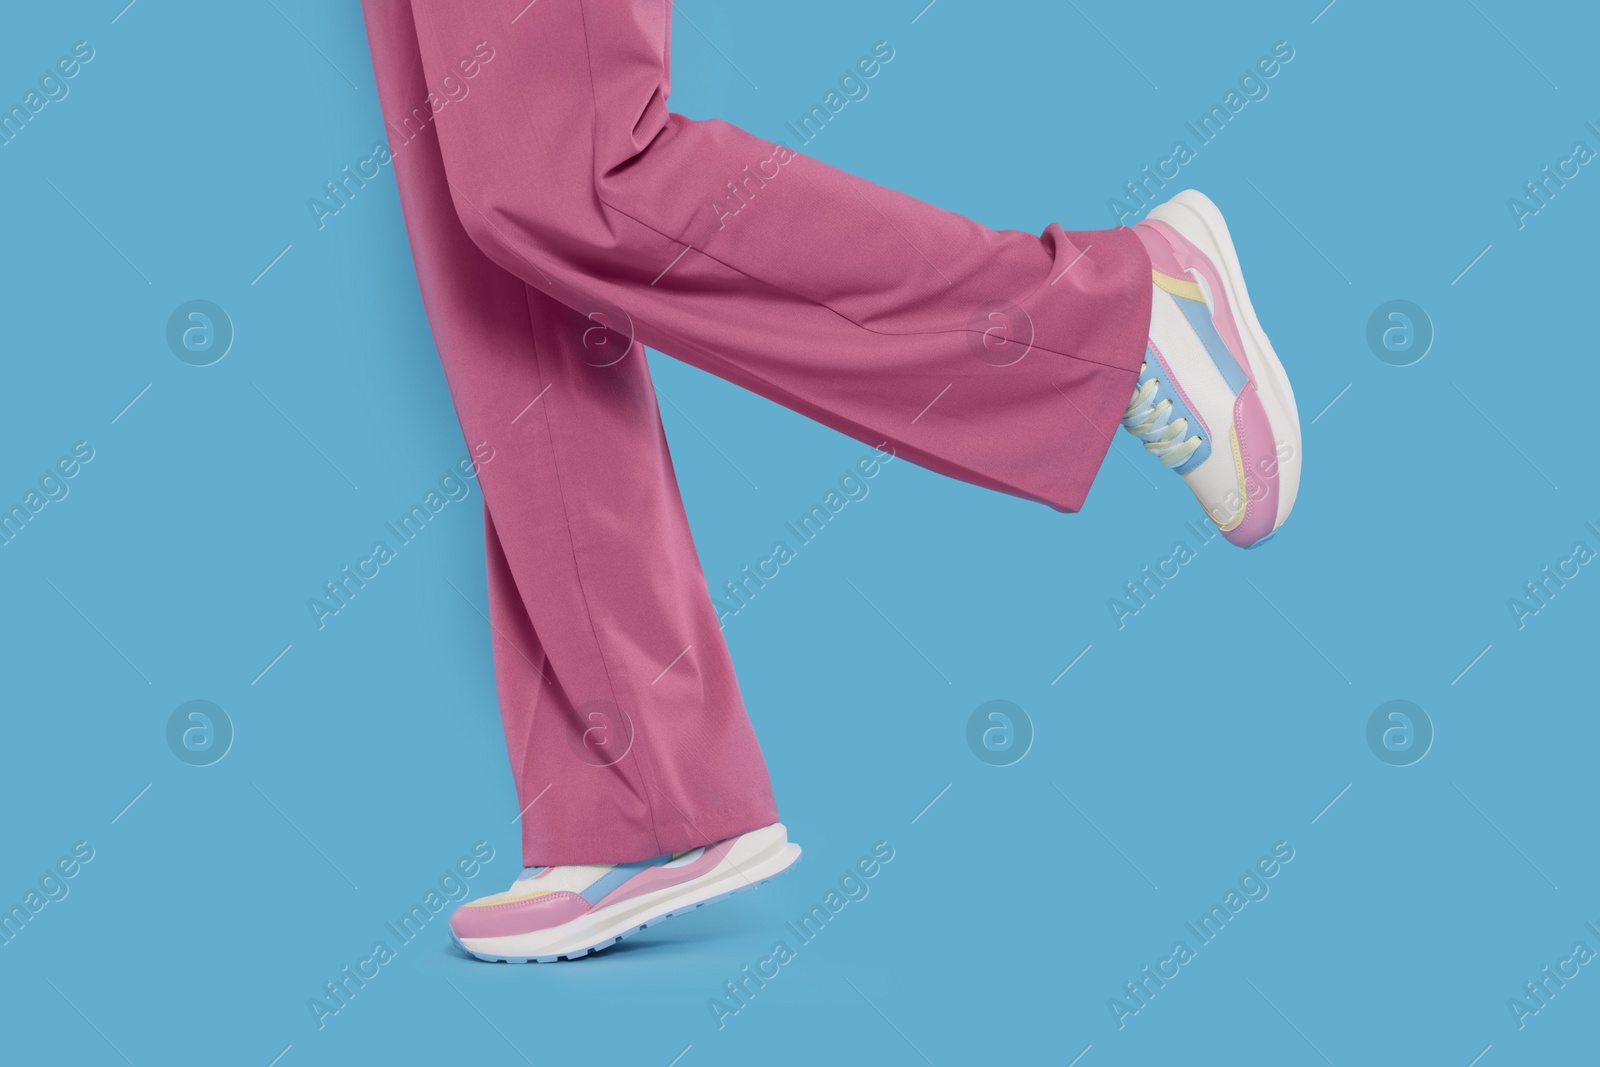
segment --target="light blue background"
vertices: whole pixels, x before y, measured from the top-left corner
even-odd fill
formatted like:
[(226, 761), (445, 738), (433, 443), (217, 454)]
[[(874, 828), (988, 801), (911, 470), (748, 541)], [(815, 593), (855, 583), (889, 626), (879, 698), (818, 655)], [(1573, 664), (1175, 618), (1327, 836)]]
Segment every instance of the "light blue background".
[[(79, 39), (97, 56), (0, 156), (5, 419), (0, 424), (0, 502), (10, 505), (80, 439), (97, 455), (0, 556), (5, 641), (2, 902), (18, 901), (59, 856), (86, 839), (97, 855), (0, 955), (5, 1060), (94, 1064), (570, 1063), (1057, 1063), (1483, 1064), (1595, 1062), (1600, 966), (1587, 967), (1519, 1032), (1505, 1003), (1600, 923), (1600, 863), (1594, 843), (1596, 568), (1586, 568), (1519, 631), (1506, 602), (1600, 521), (1589, 410), (1599, 381), (1591, 310), (1600, 171), (1587, 167), (1519, 232), (1505, 202), (1600, 120), (1594, 13), (1580, 4), (1428, 3), (1042, 4), (911, 3), (681, 6), (675, 22), (675, 108), (777, 137), (879, 39), (898, 55), (808, 150), (826, 161), (1001, 228), (1105, 227), (1108, 201), (1281, 39), (1296, 57), (1182, 174), (1228, 212), (1265, 322), (1293, 375), (1305, 429), (1306, 472), (1296, 516), (1274, 543), (1248, 555), (1215, 540), (1119, 632), (1105, 602), (1171, 548), (1197, 510), (1183, 487), (1123, 439), (1075, 518), (893, 463), (726, 631), (802, 864), (787, 877), (571, 966), (487, 967), (454, 951), (439, 919), (319, 1032), (305, 1004), (480, 839), (497, 851), (472, 892), (501, 890), (519, 867), (514, 799), (492, 686), (478, 495), (446, 512), (321, 633), (304, 602), (465, 453), (423, 315), (390, 171), (318, 232), (305, 202), (384, 134), (355, 2), (139, 0), (10, 8), (0, 40), (0, 100), (10, 104)], [(662, 356), (650, 357), (708, 581), (732, 578), (834, 483), (865, 447)], [(1297, 850), (1272, 887), (1119, 1031), (1106, 1004), (1279, 840)], [(880, 839), (896, 859), (721, 1031), (706, 1004)], [(238, 333), (230, 355), (206, 369), (179, 362), (163, 338), (173, 308), (198, 297), (226, 307)], [(1423, 706), (1438, 732), (1427, 758), (1403, 769), (1380, 762), (1364, 740), (1372, 709), (1399, 697)], [(167, 716), (191, 698), (224, 706), (238, 733), (225, 760), (197, 770), (167, 749)], [(1001, 697), (1027, 709), (1037, 738), (1016, 766), (985, 766), (964, 741), (971, 710)], [(1425, 307), (1438, 334), (1425, 360), (1397, 369), (1367, 348), (1368, 315), (1397, 297)], [(535, 33), (545, 0), (512, 29)]]

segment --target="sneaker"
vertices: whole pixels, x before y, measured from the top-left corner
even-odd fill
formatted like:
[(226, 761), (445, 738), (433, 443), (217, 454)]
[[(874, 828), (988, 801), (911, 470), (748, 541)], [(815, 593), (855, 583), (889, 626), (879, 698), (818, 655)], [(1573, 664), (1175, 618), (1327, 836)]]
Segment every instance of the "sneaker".
[(1139, 386), (1122, 421), (1168, 467), (1182, 476), (1227, 541), (1248, 549), (1266, 542), (1287, 519), (1297, 494), (1301, 464), (1301, 435), (1296, 405), (1288, 378), (1250, 304), (1236, 251), (1219, 209), (1203, 194), (1187, 189), (1160, 206), (1133, 227), (1152, 260), (1153, 300), (1149, 344)]
[(802, 849), (788, 841), (784, 825), (773, 825), (682, 853), (626, 864), (544, 867), (525, 870), (509, 891), (474, 900), (457, 909), (449, 920), (454, 941), (464, 950), (482, 960), (494, 962), (549, 962), (580, 957), (608, 946), (662, 920), (755, 887), (788, 870), (798, 861)]

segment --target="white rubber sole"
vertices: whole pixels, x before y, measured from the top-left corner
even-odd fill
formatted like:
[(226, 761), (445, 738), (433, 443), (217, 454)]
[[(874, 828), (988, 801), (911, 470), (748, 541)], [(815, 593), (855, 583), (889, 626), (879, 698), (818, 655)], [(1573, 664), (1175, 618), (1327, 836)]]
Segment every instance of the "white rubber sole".
[(1261, 326), (1249, 298), (1237, 252), (1221, 212), (1211, 200), (1196, 190), (1185, 190), (1150, 211), (1149, 217), (1169, 225), (1197, 246), (1217, 266), (1240, 329), (1247, 360), (1277, 446), (1290, 445), (1290, 456), (1278, 460), (1279, 498), (1273, 531), (1284, 524), (1297, 498), (1302, 460), (1302, 439), (1297, 407), (1286, 371)]
[(694, 909), (757, 886), (789, 870), (801, 857), (801, 847), (788, 841), (785, 827), (779, 823), (743, 836), (715, 867), (698, 879), (633, 898), (552, 929), (490, 938), (453, 938), (460, 947), (480, 959), (492, 962), (551, 962), (589, 954), (677, 914)]

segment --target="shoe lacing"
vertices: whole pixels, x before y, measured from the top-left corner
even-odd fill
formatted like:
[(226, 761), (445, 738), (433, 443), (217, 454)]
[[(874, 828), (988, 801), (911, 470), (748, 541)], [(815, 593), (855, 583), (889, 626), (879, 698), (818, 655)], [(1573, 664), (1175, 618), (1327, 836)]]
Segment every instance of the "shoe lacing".
[[(1199, 435), (1186, 437), (1188, 426), (1186, 418), (1171, 419), (1173, 404), (1170, 399), (1155, 399), (1161, 383), (1158, 378), (1143, 380), (1122, 417), (1122, 426), (1144, 442), (1144, 447), (1169, 468), (1179, 466), (1202, 445)], [(1149, 364), (1141, 364), (1141, 379)]]

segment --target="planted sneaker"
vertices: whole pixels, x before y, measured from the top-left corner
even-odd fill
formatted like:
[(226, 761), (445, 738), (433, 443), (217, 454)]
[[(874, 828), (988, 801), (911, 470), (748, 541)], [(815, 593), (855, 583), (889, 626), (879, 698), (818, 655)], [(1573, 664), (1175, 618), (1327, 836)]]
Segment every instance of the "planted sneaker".
[(472, 901), (457, 909), (450, 919), (452, 936), (461, 949), (490, 962), (550, 962), (584, 956), (665, 919), (757, 886), (791, 868), (802, 854), (799, 846), (789, 842), (783, 824), (773, 825), (680, 854), (625, 864), (566, 866), (527, 869), (508, 891)]
[(1234, 245), (1219, 209), (1201, 193), (1187, 189), (1160, 206), (1133, 227), (1152, 260), (1153, 301), (1149, 343), (1138, 386), (1122, 425), (1145, 443), (1145, 448), (1183, 478), (1226, 539), (1247, 549), (1266, 542), (1286, 520), (1297, 496), (1301, 463), (1301, 433), (1294, 397), (1286, 374), (1250, 304)]

